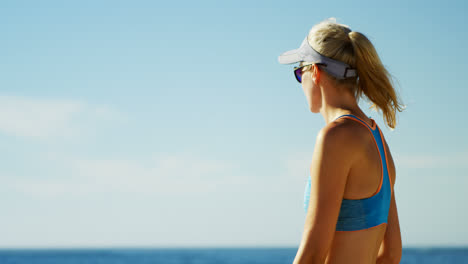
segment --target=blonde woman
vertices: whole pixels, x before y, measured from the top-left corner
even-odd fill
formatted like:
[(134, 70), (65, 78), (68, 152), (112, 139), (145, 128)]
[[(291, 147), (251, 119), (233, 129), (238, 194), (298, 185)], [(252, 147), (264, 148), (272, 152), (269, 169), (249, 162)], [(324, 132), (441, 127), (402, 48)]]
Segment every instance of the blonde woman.
[(389, 74), (382, 64), (371, 42), (361, 33), (353, 31), (346, 25), (339, 24), (332, 18), (313, 26), (299, 48), (281, 54), (278, 59), (281, 64), (301, 63), (294, 70), (295, 77), (301, 84), (311, 112), (321, 114), (325, 120), (326, 124), (317, 135), (304, 199), (306, 215), (302, 240), (293, 264), (338, 263), (353, 264), (400, 263), (402, 251), (402, 244), (394, 188), (396, 177), (394, 162), (388, 145), (377, 123), (363, 112), (358, 105), (359, 100), (363, 94), (373, 103), (372, 107), (381, 111), (389, 128), (394, 129), (396, 125), (396, 111), (401, 111), (405, 108), (399, 102)]

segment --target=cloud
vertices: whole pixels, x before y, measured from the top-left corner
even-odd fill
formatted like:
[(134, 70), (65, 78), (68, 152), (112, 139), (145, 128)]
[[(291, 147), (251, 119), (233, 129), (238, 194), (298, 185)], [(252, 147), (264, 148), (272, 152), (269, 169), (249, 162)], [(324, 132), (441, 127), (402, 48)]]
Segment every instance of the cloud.
[(312, 151), (308, 152), (298, 152), (292, 155), (287, 156), (285, 159), (285, 163), (287, 171), (286, 173), (287, 175), (291, 175), (291, 177), (298, 178), (299, 180), (303, 180), (304, 178), (309, 176), (310, 172), (310, 166), (312, 159)]
[(33, 138), (53, 138), (79, 135), (87, 128), (81, 124), (98, 119), (115, 119), (118, 114), (113, 110), (106, 106), (92, 106), (79, 101), (23, 97), (19, 96), (0, 96), (0, 132), (10, 135)]
[(66, 158), (59, 161), (66, 164), (68, 172), (60, 177), (20, 179), (8, 178), (9, 186), (16, 190), (30, 195), (52, 197), (72, 195), (85, 195), (101, 193), (126, 193), (150, 195), (179, 195), (220, 191), (220, 188), (230, 188), (243, 184), (237, 177), (232, 177), (231, 173), (239, 167), (235, 164), (227, 161), (202, 158), (197, 155), (183, 153), (175, 155), (156, 155), (146, 160), (105, 159), (99, 160)]
[(396, 167), (415, 168), (420, 168), (424, 169), (433, 168), (468, 168), (468, 153), (462, 153), (434, 154), (395, 154), (393, 155)]

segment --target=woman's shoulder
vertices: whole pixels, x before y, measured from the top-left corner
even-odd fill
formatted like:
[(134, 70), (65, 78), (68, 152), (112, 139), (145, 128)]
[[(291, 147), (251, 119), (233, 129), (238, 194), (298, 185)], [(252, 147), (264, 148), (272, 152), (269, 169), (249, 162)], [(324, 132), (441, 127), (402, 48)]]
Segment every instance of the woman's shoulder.
[(322, 128), (319, 132), (318, 137), (325, 137), (346, 140), (351, 141), (348, 143), (356, 142), (357, 139), (362, 138), (365, 134), (369, 132), (363, 125), (355, 121), (348, 118), (341, 118), (331, 122)]
[(329, 123), (318, 132), (317, 140), (332, 147), (337, 148), (341, 151), (352, 153), (355, 155), (361, 151), (363, 151), (363, 146), (368, 142), (369, 138), (369, 131), (363, 126), (357, 122), (346, 118), (342, 118)]

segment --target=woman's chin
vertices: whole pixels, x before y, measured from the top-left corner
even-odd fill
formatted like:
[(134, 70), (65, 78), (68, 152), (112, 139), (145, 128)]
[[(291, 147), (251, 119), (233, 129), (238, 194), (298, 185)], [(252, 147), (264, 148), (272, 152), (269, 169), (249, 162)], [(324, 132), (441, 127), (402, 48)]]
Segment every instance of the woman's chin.
[(319, 113), (320, 109), (316, 108), (318, 107), (312, 106), (308, 108), (310, 109), (309, 110), (313, 113)]

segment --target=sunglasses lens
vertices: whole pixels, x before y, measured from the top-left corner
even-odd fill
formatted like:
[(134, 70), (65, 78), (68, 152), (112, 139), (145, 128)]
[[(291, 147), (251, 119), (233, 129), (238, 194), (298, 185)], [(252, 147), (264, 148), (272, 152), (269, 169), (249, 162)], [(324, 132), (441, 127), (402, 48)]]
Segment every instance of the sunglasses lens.
[(295, 75), (296, 78), (299, 83), (301, 83), (302, 79), (302, 68), (299, 68), (294, 71)]

